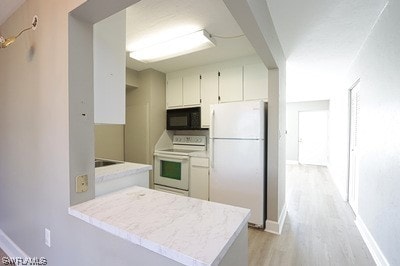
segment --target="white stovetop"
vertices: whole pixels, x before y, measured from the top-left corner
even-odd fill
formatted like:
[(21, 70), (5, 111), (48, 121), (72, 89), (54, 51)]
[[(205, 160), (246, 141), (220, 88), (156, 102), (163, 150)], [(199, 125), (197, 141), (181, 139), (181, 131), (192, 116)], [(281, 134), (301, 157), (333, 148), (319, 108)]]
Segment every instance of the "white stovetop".
[(185, 197), (134, 186), (117, 192), (102, 196), (87, 202), (73, 206), (68, 209), (70, 214), (106, 231), (185, 265), (217, 265), (221, 260), (240, 232), (247, 224), (250, 214), (250, 210), (222, 204)]

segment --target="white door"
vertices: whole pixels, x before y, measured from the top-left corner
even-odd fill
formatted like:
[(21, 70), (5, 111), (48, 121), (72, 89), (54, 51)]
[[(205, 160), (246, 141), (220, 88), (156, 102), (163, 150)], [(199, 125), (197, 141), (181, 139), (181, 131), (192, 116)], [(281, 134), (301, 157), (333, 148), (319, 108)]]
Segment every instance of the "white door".
[(263, 101), (246, 101), (244, 102), (217, 104), (211, 106), (211, 119), (210, 138), (222, 138), (245, 139), (264, 139), (264, 110), (265, 106)]
[(303, 111), (299, 113), (299, 163), (304, 164), (317, 165), (321, 165), (326, 166), (327, 164), (328, 120), (328, 111)]
[(360, 104), (359, 83), (357, 83), (350, 92), (351, 107), (350, 112), (350, 141), (349, 164), (349, 203), (356, 215), (357, 214), (358, 208), (358, 180), (359, 174), (358, 169), (359, 155), (359, 124)]

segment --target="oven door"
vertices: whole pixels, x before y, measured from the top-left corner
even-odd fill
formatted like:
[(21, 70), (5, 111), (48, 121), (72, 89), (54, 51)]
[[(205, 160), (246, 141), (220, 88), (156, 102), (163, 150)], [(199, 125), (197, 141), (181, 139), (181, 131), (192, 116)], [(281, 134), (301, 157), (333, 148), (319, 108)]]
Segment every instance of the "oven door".
[(185, 156), (165, 154), (155, 153), (155, 157), (154, 182), (156, 184), (184, 190), (189, 190), (189, 156)]

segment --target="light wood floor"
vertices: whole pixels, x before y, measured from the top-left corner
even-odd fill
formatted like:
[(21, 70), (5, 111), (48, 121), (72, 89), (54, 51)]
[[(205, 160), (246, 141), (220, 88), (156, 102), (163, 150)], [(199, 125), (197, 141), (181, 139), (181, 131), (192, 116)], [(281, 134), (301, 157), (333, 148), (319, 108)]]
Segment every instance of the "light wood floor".
[(288, 211), (282, 234), (278, 236), (259, 230), (249, 229), (249, 266), (269, 265), (375, 265), (373, 260), (354, 223), (355, 216), (348, 204), (342, 200), (325, 167), (313, 166), (287, 165), (287, 195)]

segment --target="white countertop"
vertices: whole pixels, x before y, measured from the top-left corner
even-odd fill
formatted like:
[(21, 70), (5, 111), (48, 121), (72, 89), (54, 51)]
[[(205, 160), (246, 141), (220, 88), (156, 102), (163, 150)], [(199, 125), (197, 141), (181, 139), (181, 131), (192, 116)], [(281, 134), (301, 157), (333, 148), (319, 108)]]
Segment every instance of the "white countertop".
[(185, 265), (218, 265), (240, 232), (247, 224), (250, 214), (250, 210), (242, 208), (175, 195), (135, 186), (70, 207), (68, 212), (72, 215), (106, 231)]
[(127, 162), (123, 162), (123, 163), (118, 164), (95, 168), (95, 182), (98, 183), (107, 181), (113, 179), (123, 177), (129, 175), (141, 173), (143, 172), (152, 170), (152, 166), (150, 165), (134, 163)]

